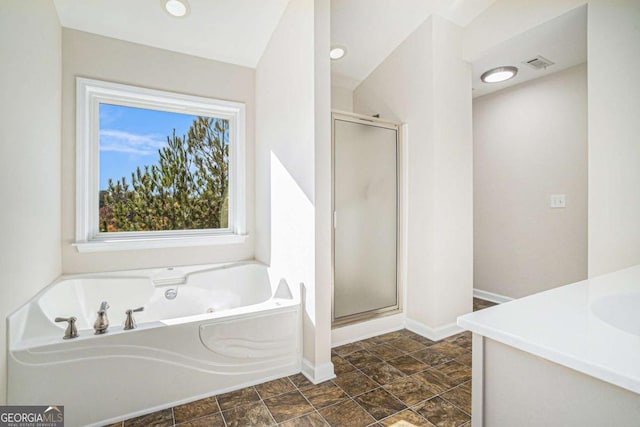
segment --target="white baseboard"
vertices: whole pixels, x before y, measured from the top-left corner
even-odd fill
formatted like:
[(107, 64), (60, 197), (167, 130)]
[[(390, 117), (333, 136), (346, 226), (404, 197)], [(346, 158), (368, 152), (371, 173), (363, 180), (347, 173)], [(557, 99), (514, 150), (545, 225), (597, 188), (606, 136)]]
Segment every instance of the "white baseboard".
[(390, 332), (399, 330), (405, 328), (405, 313), (398, 313), (400, 314), (391, 315), (354, 324), (336, 328), (332, 330), (332, 347), (335, 347)]
[(423, 336), (433, 341), (438, 341), (464, 331), (464, 329), (458, 326), (455, 322), (435, 328), (430, 327), (414, 320), (406, 318), (406, 328), (411, 331)]
[(473, 296), (477, 298), (481, 299), (500, 304), (514, 300), (514, 298), (509, 297), (502, 295), (486, 291), (474, 288), (473, 291)]
[(396, 331), (404, 328), (430, 339), (436, 341), (440, 340), (464, 331), (455, 322), (435, 328), (430, 327), (412, 319), (408, 319), (404, 313), (394, 315), (363, 322), (338, 328), (332, 330), (332, 347), (335, 347), (376, 336), (386, 333)]
[(314, 384), (319, 384), (325, 381), (335, 378), (336, 376), (334, 372), (334, 366), (332, 362), (327, 362), (320, 365), (316, 365), (307, 360), (303, 358), (302, 363), (302, 374)]

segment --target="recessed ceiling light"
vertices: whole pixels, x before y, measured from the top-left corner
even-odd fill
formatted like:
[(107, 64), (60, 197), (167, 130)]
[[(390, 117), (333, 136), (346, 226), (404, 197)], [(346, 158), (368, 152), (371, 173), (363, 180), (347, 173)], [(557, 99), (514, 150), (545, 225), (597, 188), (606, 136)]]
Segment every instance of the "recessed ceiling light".
[(333, 46), (330, 51), (330, 55), (329, 55), (332, 60), (336, 60), (340, 59), (344, 57), (346, 53), (346, 48), (339, 46)]
[(183, 17), (188, 14), (190, 9), (187, 0), (161, 0), (164, 8), (169, 14), (175, 17)]
[(518, 68), (513, 66), (502, 66), (487, 71), (481, 75), (481, 80), (486, 83), (496, 83), (505, 81), (515, 77), (518, 71)]

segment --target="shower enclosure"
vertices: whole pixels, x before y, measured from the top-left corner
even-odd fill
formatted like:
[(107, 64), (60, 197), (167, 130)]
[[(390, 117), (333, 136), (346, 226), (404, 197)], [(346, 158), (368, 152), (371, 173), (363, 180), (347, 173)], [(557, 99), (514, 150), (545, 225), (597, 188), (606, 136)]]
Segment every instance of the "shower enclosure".
[(365, 116), (334, 112), (332, 116), (333, 174), (333, 290), (332, 323), (333, 327), (401, 311), (398, 261), (399, 257), (399, 199), (400, 131), (399, 124)]

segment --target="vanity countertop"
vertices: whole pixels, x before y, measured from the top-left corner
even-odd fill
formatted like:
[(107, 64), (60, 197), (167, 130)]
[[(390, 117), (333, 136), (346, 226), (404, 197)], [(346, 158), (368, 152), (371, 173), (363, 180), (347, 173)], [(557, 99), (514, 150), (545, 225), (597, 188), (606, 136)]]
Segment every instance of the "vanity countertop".
[(458, 325), (472, 332), (562, 365), (634, 392), (640, 394), (640, 265), (634, 267), (564, 286), (458, 317)]

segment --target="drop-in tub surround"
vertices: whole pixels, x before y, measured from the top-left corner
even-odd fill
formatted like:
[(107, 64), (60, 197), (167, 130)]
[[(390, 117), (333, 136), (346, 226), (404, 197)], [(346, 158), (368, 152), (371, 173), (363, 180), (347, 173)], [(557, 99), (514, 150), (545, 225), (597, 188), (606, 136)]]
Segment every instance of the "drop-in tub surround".
[(458, 325), (473, 332), (474, 357), (473, 372), (473, 398), (474, 424), (490, 426), (515, 422), (520, 426), (537, 425), (555, 426), (566, 425), (638, 425), (640, 416), (640, 266), (630, 268), (554, 289), (459, 317)]
[[(262, 263), (249, 263), (157, 269), (62, 277), (9, 317), (9, 366), (8, 403), (13, 404), (63, 404), (68, 425), (96, 424), (231, 390), (299, 372), (301, 365), (301, 318), (299, 289), (292, 289), (283, 278), (275, 277)], [(93, 325), (102, 301), (108, 301), (110, 326), (106, 334), (94, 335)], [(77, 338), (63, 339), (67, 322), (54, 323), (55, 317), (76, 317)], [(143, 306), (145, 311), (133, 313), (137, 328), (124, 331), (125, 311)]]

